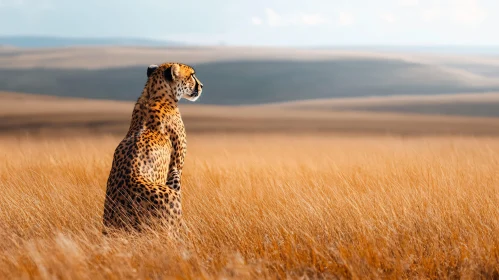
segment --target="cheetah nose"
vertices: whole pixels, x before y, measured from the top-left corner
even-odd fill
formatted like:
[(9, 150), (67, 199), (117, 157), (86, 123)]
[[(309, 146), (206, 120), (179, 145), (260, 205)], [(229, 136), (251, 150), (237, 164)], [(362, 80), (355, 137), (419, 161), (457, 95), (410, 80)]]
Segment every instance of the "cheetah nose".
[(199, 83), (200, 88), (203, 88), (203, 84), (201, 83)]

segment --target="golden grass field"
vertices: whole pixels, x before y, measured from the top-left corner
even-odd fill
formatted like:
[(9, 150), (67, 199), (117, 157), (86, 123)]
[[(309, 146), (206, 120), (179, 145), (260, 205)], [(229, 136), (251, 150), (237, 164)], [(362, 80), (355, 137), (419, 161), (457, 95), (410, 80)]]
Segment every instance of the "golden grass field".
[(2, 192), (0, 199), (0, 279), (264, 279), (343, 278), (348, 279), (453, 278), (474, 279), (499, 278), (499, 140), (493, 137), (426, 136), (422, 137), (264, 134), (194, 134), (188, 135), (188, 152), (184, 175), (183, 198), (184, 217), (189, 231), (176, 243), (161, 228), (141, 235), (121, 235), (104, 238), (100, 233), (105, 186), (113, 151), (120, 138), (115, 136), (89, 136), (49, 138), (3, 136), (0, 141), (0, 188)]
[(339, 112), (293, 106), (229, 107), (182, 105), (181, 110), (188, 130), (188, 151), (184, 173), (183, 206), (187, 230), (179, 241), (171, 239), (166, 231), (158, 228), (144, 234), (103, 237), (100, 233), (106, 182), (114, 150), (126, 130), (131, 114), (132, 102), (97, 101), (2, 93), (0, 106), (0, 279), (381, 279), (481, 279), (499, 278), (499, 118), (485, 118), (358, 112)]

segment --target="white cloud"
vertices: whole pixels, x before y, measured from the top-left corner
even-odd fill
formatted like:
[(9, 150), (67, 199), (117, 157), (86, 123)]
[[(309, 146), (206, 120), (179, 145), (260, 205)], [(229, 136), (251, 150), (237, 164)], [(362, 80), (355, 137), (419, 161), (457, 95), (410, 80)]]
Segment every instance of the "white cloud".
[(261, 18), (257, 17), (253, 17), (251, 20), (252, 24), (255, 25), (260, 25), (264, 22), (263, 21)]
[(478, 0), (454, 0), (452, 4), (452, 8), (450, 9), (452, 20), (455, 22), (465, 24), (476, 24), (482, 22), (486, 17), (486, 12), (481, 6)]
[(445, 6), (435, 5), (421, 12), (421, 17), (422, 21), (427, 23), (439, 21), (442, 21), (455, 24), (467, 25), (471, 25), (478, 24), (482, 22), (486, 19), (487, 15), (486, 11), (480, 4), (480, 0), (450, 0), (443, 5)]
[(266, 8), (265, 11), (266, 16), (268, 25), (274, 27), (278, 26), (287, 25), (287, 24), (278, 13), (273, 10), (269, 8)]
[(390, 24), (395, 22), (396, 20), (396, 16), (395, 18), (394, 14), (390, 13), (384, 13), (380, 15), (380, 18), (385, 22)]
[(428, 9), (423, 11), (421, 17), (422, 15), (422, 20), (425, 22), (433, 22), (437, 20), (441, 17), (441, 13), (440, 9), (436, 8), (431, 8), (433, 9)]
[(304, 14), (306, 15), (302, 15), (301, 20), (302, 23), (306, 25), (320, 25), (329, 23), (329, 20), (321, 15), (317, 14)]
[(355, 21), (354, 17), (351, 13), (345, 12), (340, 12), (339, 16), (337, 21), (338, 25), (343, 26), (347, 26), (352, 25)]
[(399, 0), (398, 3), (398, 4), (402, 6), (411, 7), (418, 6), (419, 4), (419, 0)]
[(267, 8), (264, 10), (265, 16), (263, 19), (259, 17), (252, 17), (252, 25), (262, 25), (264, 24), (271, 27), (299, 26), (314, 26), (328, 24), (330, 21), (325, 17), (320, 14), (288, 14), (282, 15), (270, 8)]

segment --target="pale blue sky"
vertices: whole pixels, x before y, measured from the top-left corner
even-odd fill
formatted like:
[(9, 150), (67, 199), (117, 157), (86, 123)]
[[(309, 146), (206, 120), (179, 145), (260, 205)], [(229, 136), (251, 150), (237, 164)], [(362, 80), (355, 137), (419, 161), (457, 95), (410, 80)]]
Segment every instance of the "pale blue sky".
[(298, 0), (180, 0), (176, 1), (162, 0), (87, 0), (83, 1), (65, 0), (0, 0), (0, 35), (47, 35), (85, 37), (139, 37), (176, 40), (192, 43), (213, 44), (224, 42), (229, 45), (293, 45), (298, 46), (364, 44), (446, 44), (499, 45), (499, 0)]

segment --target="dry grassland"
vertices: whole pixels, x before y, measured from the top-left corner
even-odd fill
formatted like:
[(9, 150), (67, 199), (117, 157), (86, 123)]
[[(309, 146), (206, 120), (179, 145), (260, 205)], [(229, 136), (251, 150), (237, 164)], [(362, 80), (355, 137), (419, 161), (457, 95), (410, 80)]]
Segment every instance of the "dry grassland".
[(428, 137), (410, 138), (379, 136), (369, 137), (237, 134), (191, 134), (184, 176), (183, 201), (185, 220), (189, 230), (180, 241), (174, 242), (160, 229), (141, 235), (122, 235), (106, 238), (99, 235), (105, 185), (113, 151), (120, 139), (112, 136), (61, 138), (0, 138), (0, 278), (65, 279), (229, 279), (340, 278), (354, 279), (401, 278), (458, 278), (471, 279), (499, 277), (499, 144), (497, 138), (447, 137)]
[[(491, 93), (472, 97), (459, 94), (442, 97), (428, 98), (424, 96), (411, 97), (399, 96), (388, 98), (357, 98), (323, 101), (308, 101), (252, 106), (221, 106), (201, 105), (189, 103), (179, 105), (188, 134), (233, 133), (239, 134), (252, 133), (278, 133), (312, 135), (320, 134), (367, 135), (393, 135), (416, 136), (432, 135), (447, 136), (499, 136), (499, 118), (487, 117), (447, 116), (426, 114), (379, 112), (369, 112), (355, 111), (356, 105), (389, 106), (403, 102), (413, 103), (411, 106), (426, 102), (431, 105), (452, 99), (458, 100), (464, 104), (476, 102), (494, 104), (499, 98), (499, 94)], [(128, 129), (134, 102), (69, 98), (6, 92), (0, 92), (0, 135), (24, 134), (57, 135), (105, 134), (124, 135)], [(343, 111), (350, 107), (353, 111)], [(337, 111), (334, 107), (342, 109)]]

